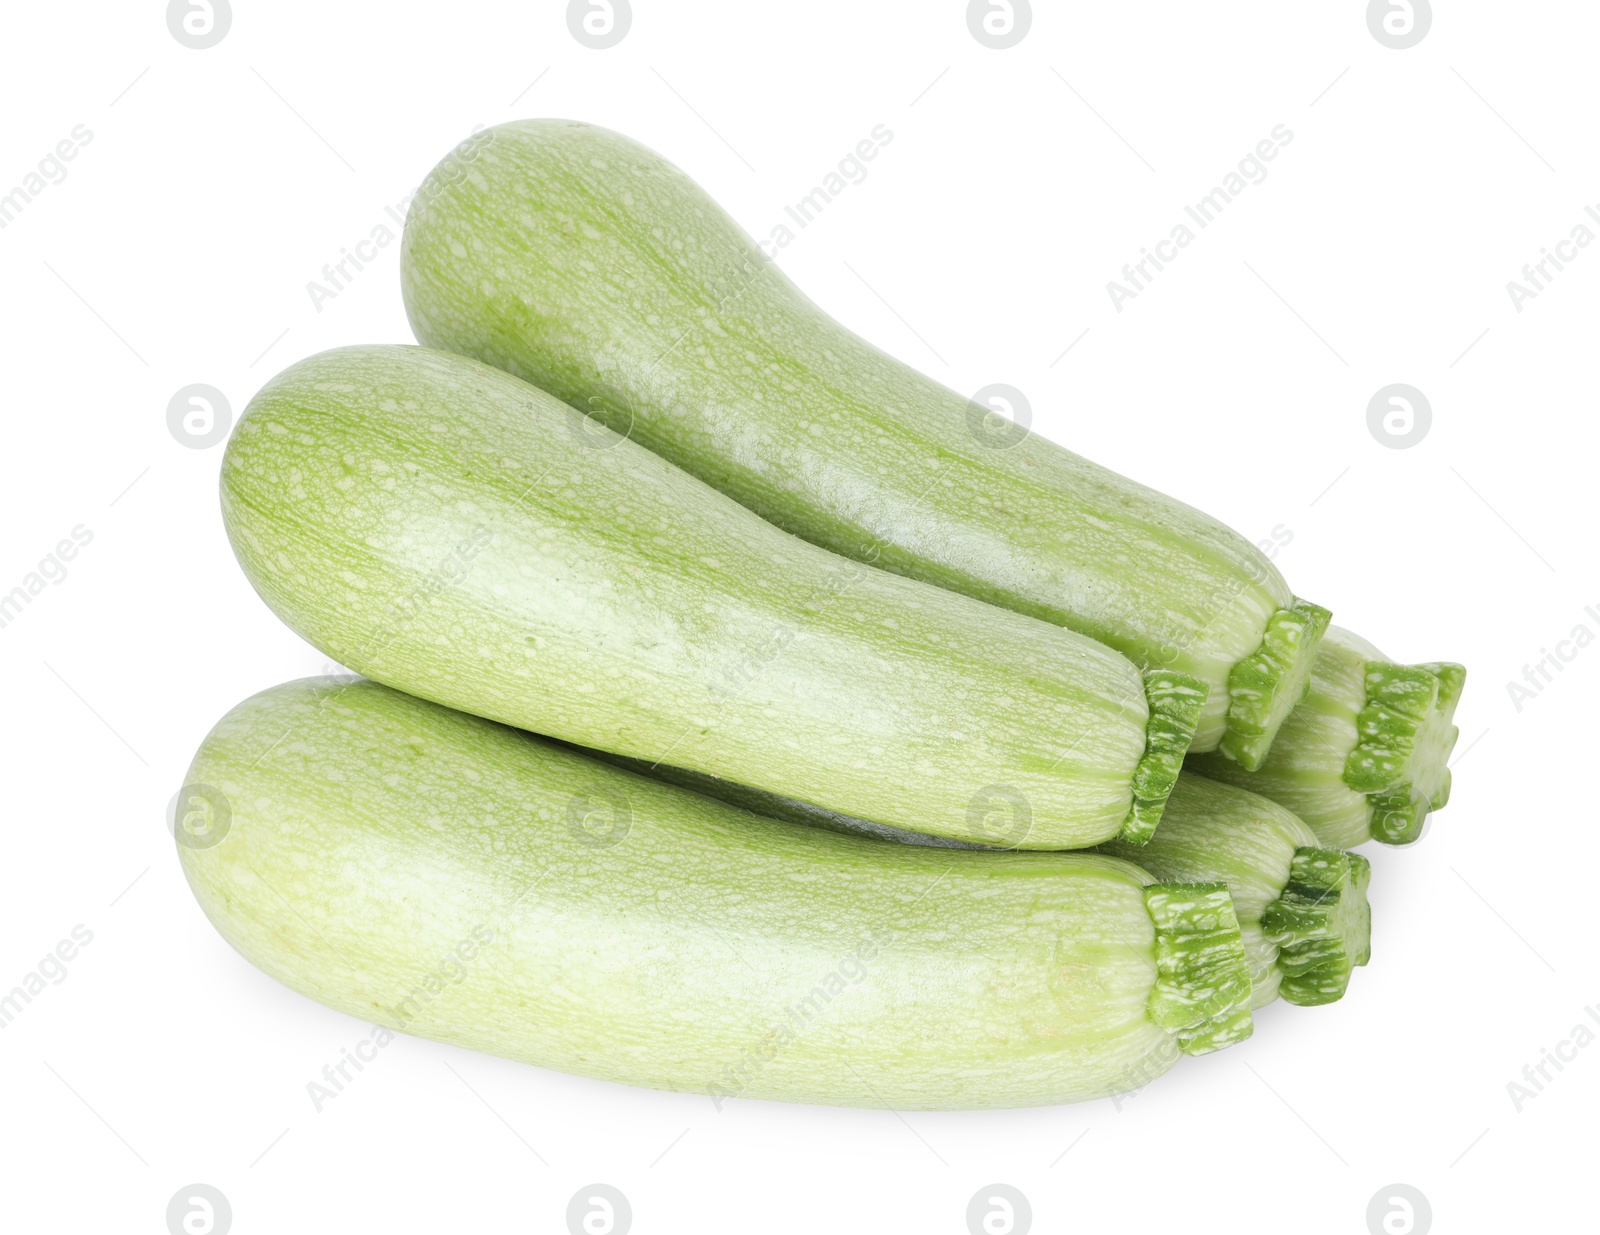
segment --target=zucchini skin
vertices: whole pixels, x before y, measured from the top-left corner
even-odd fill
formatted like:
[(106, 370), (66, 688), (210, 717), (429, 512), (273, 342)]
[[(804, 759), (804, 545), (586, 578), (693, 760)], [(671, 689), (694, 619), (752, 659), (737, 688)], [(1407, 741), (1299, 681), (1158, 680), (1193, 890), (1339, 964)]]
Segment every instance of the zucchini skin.
[[(893, 846), (775, 822), (588, 758), (545, 740), (356, 679), (315, 678), (268, 689), (235, 707), (204, 740), (188, 772), (178, 854), (197, 901), (226, 941), (269, 976), (314, 999), (375, 1024), (584, 1076), (679, 1091), (905, 1109), (1020, 1106), (1081, 1100), (1144, 1085), (1176, 1061), (1181, 1034), (1150, 1019), (1163, 1005), (1157, 966), (1169, 966), (1146, 902), (1165, 888), (1132, 864), (1098, 854), (982, 854)], [(1248, 986), (1241, 950), (1224, 977)]]
[[(1342, 998), (1354, 966), (1366, 965), (1370, 955), (1369, 863), (1358, 855), (1322, 847), (1313, 831), (1289, 810), (1255, 793), (1184, 772), (1170, 794), (1160, 827), (1147, 842), (1110, 841), (1096, 850), (1129, 860), (1163, 881), (1221, 883), (1228, 887), (1240, 928), (1252, 985), (1251, 1008), (1260, 1008), (1281, 997), (1294, 1004), (1323, 1004)], [(653, 766), (601, 753), (605, 761), (784, 822), (911, 846), (995, 850), (1004, 846), (979, 846), (842, 815), (807, 803), (667, 765)]]
[(1210, 693), (1193, 745), (1255, 767), (1304, 687), (1328, 611), (1296, 600), (1276, 568), (1253, 544), (1210, 517), (1031, 434), (988, 435), (983, 408), (869, 345), (807, 299), (722, 209), (677, 167), (625, 136), (573, 121), (541, 120), (503, 124), (479, 134), (470, 166), (453, 157), (438, 166), (409, 216), (402, 243), (402, 287), (413, 332), (426, 345), (480, 358), (530, 381), (705, 480), (780, 527), (848, 557), (869, 552), (875, 565), (1090, 635), (1145, 666), (1176, 669), (1206, 682)]
[(686, 766), (889, 822), (914, 819), (923, 830), (982, 840), (982, 804), (997, 795), (1019, 800), (1021, 848), (1075, 848), (1153, 827), (1189, 732), (1146, 704), (1146, 681), (1125, 657), (1083, 636), (842, 558), (787, 534), (636, 444), (590, 426), (555, 398), (478, 362), (411, 346), (341, 348), (296, 363), (258, 393), (235, 428), (222, 464), (223, 518), (240, 563), (262, 597), (288, 625), (339, 663), (410, 694), (589, 747)]

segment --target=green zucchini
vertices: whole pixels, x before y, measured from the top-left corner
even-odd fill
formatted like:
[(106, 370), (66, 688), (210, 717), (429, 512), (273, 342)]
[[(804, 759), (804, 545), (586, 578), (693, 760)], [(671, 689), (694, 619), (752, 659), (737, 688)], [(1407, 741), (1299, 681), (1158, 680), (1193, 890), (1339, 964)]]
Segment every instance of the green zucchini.
[(181, 862), (199, 904), (226, 942), (270, 976), (309, 997), (376, 1025), (581, 1075), (678, 1091), (901, 1109), (1022, 1106), (1092, 1098), (1144, 1085), (1186, 1053), (1218, 1049), (1250, 1033), (1249, 979), (1228, 893), (1222, 885), (1161, 884), (1132, 864), (1101, 854), (978, 854), (892, 846), (776, 822), (610, 766), (536, 737), (359, 680), (319, 678), (274, 687), (236, 706), (205, 738), (189, 771), (175, 828)]
[(571, 742), (654, 761), (666, 760), (838, 809), (944, 835), (982, 839), (981, 814), (996, 793), (1020, 804), (1019, 847), (1050, 849), (1145, 837), (1154, 829), (1197, 718), (1205, 687), (1179, 673), (1141, 672), (1122, 655), (1082, 635), (837, 556), (786, 533), (636, 444), (590, 426), (552, 396), (470, 359), (414, 347), (343, 348), (296, 363), (257, 394), (235, 428), (222, 464), (224, 523), (248, 578), (283, 621), (340, 664), (414, 695)]
[(1252, 1007), (1261, 1007), (1279, 996), (1292, 1004), (1313, 1005), (1336, 1001), (1344, 995), (1353, 967), (1367, 964), (1370, 954), (1369, 862), (1357, 853), (1322, 847), (1313, 831), (1289, 810), (1255, 794), (1185, 772), (1173, 790), (1162, 826), (1146, 846), (1136, 850), (1114, 840), (1099, 850), (1136, 861), (1159, 880), (1225, 882), (1233, 898), (1253, 981)]
[[(1315, 834), (1289, 811), (1259, 795), (1184, 772), (1169, 797), (1160, 828), (1145, 844), (1110, 841), (1097, 850), (1134, 861), (1158, 879), (1185, 882), (1222, 882), (1228, 886), (1242, 934), (1253, 985), (1252, 1008), (1258, 1008), (1281, 996), (1289, 1003), (1308, 1005), (1334, 1002), (1343, 996), (1353, 967), (1367, 964), (1370, 953), (1369, 862), (1358, 854), (1321, 847)], [(808, 803), (668, 765), (651, 765), (602, 754), (606, 761), (774, 819), (902, 844), (942, 848), (1008, 849), (1004, 814), (997, 819), (990, 845), (974, 845), (847, 816)]]
[(1465, 667), (1450, 662), (1398, 665), (1361, 637), (1336, 627), (1329, 629), (1314, 663), (1310, 691), (1283, 726), (1266, 761), (1252, 773), (1212, 754), (1195, 759), (1194, 770), (1269, 797), (1294, 811), (1327, 846), (1350, 847), (1371, 839), (1390, 844), (1408, 844), (1419, 837), (1428, 814), (1447, 805), (1452, 782), (1448, 762), (1459, 734), (1452, 720), (1465, 680)]
[(410, 322), (419, 342), (484, 360), (532, 382), (689, 471), (776, 524), (825, 548), (1089, 635), (1146, 666), (1180, 670), (1211, 688), (1192, 748), (1217, 749), (1246, 768), (1260, 764), (1281, 721), (1303, 694), (1328, 611), (1295, 598), (1274, 566), (1253, 544), (1213, 519), (1007, 423), (996, 434), (993, 410), (957, 394), (872, 347), (810, 302), (721, 208), (679, 169), (632, 140), (589, 124), (551, 120), (508, 123), (482, 133), (470, 171), (451, 158), (435, 170), (407, 221), (402, 244), (402, 286)]
[(983, 841), (954, 839), (885, 824), (845, 814), (780, 794), (666, 763), (652, 763), (606, 752), (573, 746), (575, 750), (634, 773), (684, 788), (764, 817), (840, 833), (926, 847), (987, 851), (1015, 849), (1011, 837), (1016, 824), (1008, 803), (1000, 799), (992, 804), (995, 809), (983, 816), (987, 834)]

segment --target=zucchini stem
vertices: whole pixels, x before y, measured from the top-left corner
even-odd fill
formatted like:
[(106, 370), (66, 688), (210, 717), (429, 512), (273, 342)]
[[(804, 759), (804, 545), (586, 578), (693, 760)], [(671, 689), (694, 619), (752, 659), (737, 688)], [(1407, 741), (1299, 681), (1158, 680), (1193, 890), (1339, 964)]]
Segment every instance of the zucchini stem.
[(1277, 610), (1268, 620), (1263, 638), (1255, 652), (1235, 664), (1229, 672), (1229, 705), (1227, 726), (1218, 750), (1248, 771), (1257, 771), (1265, 759), (1280, 725), (1306, 695), (1317, 650), (1331, 619), (1330, 610), (1297, 598), (1292, 608)]
[(1151, 1021), (1175, 1034), (1181, 1051), (1198, 1055), (1223, 1048), (1248, 1038), (1254, 1029), (1251, 1011), (1252, 983), (1232, 899), (1225, 882), (1205, 883), (1153, 883), (1144, 889), (1145, 904), (1156, 930), (1157, 981), (1146, 1006)]
[(1446, 662), (1400, 665), (1354, 633), (1330, 626), (1318, 648), (1307, 694), (1279, 730), (1270, 753), (1255, 771), (1217, 752), (1190, 757), (1191, 771), (1264, 795), (1298, 815), (1314, 831), (1320, 844), (1339, 850), (1374, 840), (1390, 844), (1409, 844), (1419, 838), (1429, 812), (1446, 806), (1452, 784), (1448, 763), (1458, 735), (1453, 718), (1467, 675), (1462, 665)]
[(1367, 964), (1370, 954), (1370, 906), (1367, 895), (1371, 864), (1362, 856), (1346, 851), (1307, 846), (1297, 849), (1291, 863), (1289, 881), (1279, 899), (1264, 909), (1260, 921), (1264, 934), (1279, 950), (1277, 965), (1282, 976), (1278, 993), (1288, 1003), (1319, 1006), (1342, 998), (1354, 967)]
[(1374, 809), (1370, 826), (1373, 838), (1389, 845), (1415, 842), (1430, 811), (1446, 806), (1452, 782), (1447, 762), (1459, 735), (1452, 718), (1467, 674), (1460, 664), (1437, 662), (1409, 667), (1370, 661), (1365, 671), (1366, 703), (1357, 717), (1358, 743), (1348, 756), (1342, 779), (1350, 788), (1367, 795)]
[(1118, 838), (1136, 844), (1143, 844), (1154, 834), (1193, 738), (1210, 689), (1201, 679), (1171, 670), (1145, 670), (1144, 681), (1149, 714), (1146, 729), (1146, 746), (1132, 776), (1133, 799)]

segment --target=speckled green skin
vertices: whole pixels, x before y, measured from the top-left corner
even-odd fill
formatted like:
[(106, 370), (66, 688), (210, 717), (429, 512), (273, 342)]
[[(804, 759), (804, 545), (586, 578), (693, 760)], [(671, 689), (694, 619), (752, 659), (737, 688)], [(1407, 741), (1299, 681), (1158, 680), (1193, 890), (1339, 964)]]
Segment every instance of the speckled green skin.
[(1459, 733), (1452, 720), (1467, 672), (1461, 665), (1443, 662), (1399, 666), (1359, 635), (1331, 626), (1318, 651), (1307, 695), (1279, 731), (1269, 754), (1257, 770), (1247, 772), (1236, 763), (1210, 754), (1195, 756), (1188, 765), (1201, 773), (1269, 797), (1294, 811), (1316, 834), (1321, 844), (1342, 849), (1373, 840), (1402, 845), (1417, 840), (1429, 813), (1448, 804), (1451, 780), (1448, 762)]
[(280, 618), (342, 665), (420, 697), (589, 747), (679, 764), (845, 811), (975, 840), (973, 802), (1000, 789), (1029, 804), (1025, 848), (1075, 848), (1148, 827), (1174, 772), (1170, 712), (1159, 717), (1146, 760), (1148, 708), (1141, 672), (1119, 653), (1073, 632), (839, 557), (784, 532), (646, 449), (586, 422), (554, 398), (482, 363), (421, 348), (384, 346), (338, 349), (294, 364), (251, 400), (222, 463), (222, 513), (237, 556), (253, 584)]
[(980, 430), (989, 411), (886, 355), (837, 323), (804, 296), (710, 197), (669, 162), (625, 136), (573, 121), (541, 120), (498, 125), (440, 164), (411, 211), (402, 246), (402, 286), (413, 331), (422, 343), (477, 357), (529, 380), (683, 467), (779, 526), (829, 549), (1090, 635), (1146, 666), (1181, 669), (1211, 688), (1193, 749), (1221, 748), (1250, 765), (1303, 692), (1320, 625), (1284, 618), (1304, 639), (1289, 639), (1291, 662), (1261, 652), (1272, 618), (1295, 602), (1279, 572), (1251, 543), (1207, 516), (1032, 435), (1009, 446)]
[[(534, 737), (361, 681), (322, 678), (284, 684), (241, 703), (205, 739), (188, 774), (189, 800), (180, 817), (180, 857), (196, 898), (225, 940), (267, 974), (316, 1000), (375, 1024), (588, 1077), (707, 1094), (909, 1109), (1035, 1105), (1092, 1098), (1145, 1084), (1174, 1063), (1203, 978), (1222, 988), (1244, 980), (1243, 963), (1217, 959), (1239, 942), (1218, 924), (1232, 912), (1214, 893), (1159, 885), (1133, 865), (1097, 854), (982, 854), (893, 846), (780, 823), (614, 768)], [(1183, 912), (1172, 933), (1158, 935), (1147, 900), (1158, 892), (1161, 913)]]
[[(1368, 864), (1358, 855), (1320, 848), (1312, 831), (1290, 812), (1258, 795), (1185, 772), (1170, 795), (1162, 824), (1149, 842), (1112, 841), (1098, 849), (1137, 863), (1160, 879), (1191, 883), (1221, 883), (1230, 889), (1252, 985), (1248, 1006), (1262, 1007), (1280, 996), (1299, 1004), (1327, 1003), (1342, 997), (1353, 966), (1366, 964), (1370, 951), (1370, 914), (1367, 900)], [(1006, 845), (973, 845), (843, 815), (785, 797), (670, 766), (618, 760), (619, 765), (777, 820), (918, 847), (996, 850)]]
[(1253, 984), (1252, 1007), (1261, 1007), (1279, 997), (1296, 1004), (1322, 1004), (1342, 998), (1354, 966), (1366, 964), (1370, 953), (1370, 914), (1367, 901), (1368, 863), (1357, 855), (1319, 847), (1316, 835), (1291, 812), (1261, 796), (1186, 772), (1171, 793), (1163, 822), (1150, 842), (1134, 848), (1121, 841), (1110, 842), (1099, 850), (1136, 861), (1159, 880), (1223, 882), (1230, 890), (1241, 929)]

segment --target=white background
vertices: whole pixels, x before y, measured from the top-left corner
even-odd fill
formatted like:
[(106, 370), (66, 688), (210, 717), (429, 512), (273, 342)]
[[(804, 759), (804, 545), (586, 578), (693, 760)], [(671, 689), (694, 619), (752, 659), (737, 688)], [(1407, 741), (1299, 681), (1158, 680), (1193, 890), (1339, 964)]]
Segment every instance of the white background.
[[(1020, 45), (990, 51), (969, 33), (960, 1), (769, 5), (639, 0), (622, 43), (591, 51), (568, 34), (563, 3), (236, 3), (228, 36), (207, 51), (181, 46), (151, 1), (7, 8), (0, 193), (83, 123), (94, 139), (0, 234), (7, 444), (0, 487), (0, 593), (20, 583), (76, 524), (94, 539), (0, 636), (6, 800), (0, 917), (0, 991), (17, 982), (80, 923), (94, 940), (0, 1036), (0, 1203), (15, 1230), (163, 1232), (168, 1198), (197, 1180), (223, 1190), (239, 1233), (407, 1230), (564, 1231), (568, 1198), (596, 1180), (627, 1193), (636, 1231), (965, 1231), (968, 1199), (995, 1181), (1027, 1194), (1035, 1230), (1364, 1231), (1373, 1194), (1398, 1181), (1423, 1191), (1439, 1232), (1593, 1229), (1578, 1202), (1592, 1168), (1600, 1048), (1586, 1048), (1518, 1112), (1506, 1087), (1600, 1005), (1590, 873), (1600, 857), (1592, 783), (1599, 650), (1584, 650), (1519, 711), (1506, 685), (1580, 623), (1600, 634), (1592, 497), (1597, 245), (1517, 311), (1505, 286), (1600, 203), (1592, 64), (1600, 16), (1593, 4), (1448, 4), (1416, 47), (1391, 51), (1369, 34), (1362, 3), (1042, 4)], [(221, 448), (189, 449), (167, 430), (167, 401), (189, 383), (216, 385), (237, 413), (266, 378), (298, 357), (348, 342), (409, 341), (392, 246), (319, 312), (305, 286), (373, 227), (471, 127), (523, 116), (580, 117), (630, 133), (683, 166), (758, 237), (879, 123), (893, 143), (781, 256), (783, 268), (840, 320), (961, 391), (1006, 381), (1029, 395), (1037, 431), (1217, 515), (1252, 538), (1292, 530), (1278, 561), (1294, 587), (1401, 659), (1468, 663), (1454, 801), (1415, 848), (1373, 848), (1374, 952), (1339, 1005), (1266, 1008), (1249, 1043), (1180, 1066), (1132, 1102), (978, 1114), (826, 1109), (624, 1089), (402, 1037), (318, 1115), (305, 1085), (369, 1031), (274, 984), (229, 950), (204, 919), (183, 881), (163, 815), (201, 736), (246, 694), (325, 665), (258, 602), (231, 558), (214, 494)], [(1120, 313), (1105, 286), (1280, 123), (1295, 134), (1269, 171)], [(1368, 432), (1368, 398), (1393, 381), (1425, 391), (1434, 421), (1420, 445), (1393, 450)]]

